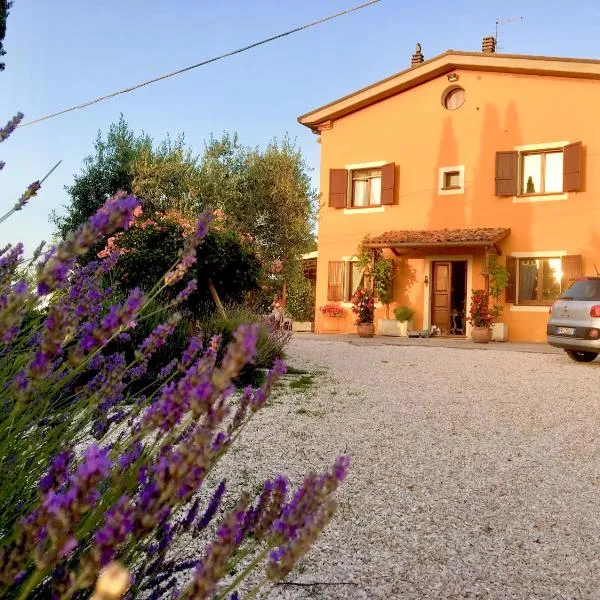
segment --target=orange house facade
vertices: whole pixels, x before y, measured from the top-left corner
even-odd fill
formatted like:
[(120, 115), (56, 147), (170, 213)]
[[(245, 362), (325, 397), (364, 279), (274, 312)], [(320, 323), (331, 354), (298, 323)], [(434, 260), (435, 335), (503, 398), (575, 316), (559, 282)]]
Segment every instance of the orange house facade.
[[(354, 291), (366, 283), (356, 260), (357, 249), (367, 234), (371, 248), (379, 248), (394, 264), (393, 299), (389, 309), (405, 304), (414, 310), (413, 330), (428, 330), (435, 324), (446, 334), (470, 335), (464, 319), (470, 308), (472, 289), (488, 289), (490, 256), (509, 270), (509, 284), (500, 299), (504, 307), (501, 319), (507, 326), (509, 341), (544, 341), (549, 307), (573, 277), (595, 274), (600, 257), (600, 61), (498, 54), (484, 41), (484, 53), (450, 51), (424, 62), (418, 48), (411, 68), (304, 115), (298, 120), (319, 136), (321, 160), (315, 331), (355, 332), (350, 300)], [(319, 308), (333, 302), (347, 309), (341, 320), (324, 316)], [(386, 317), (386, 308), (378, 305), (374, 323)]]

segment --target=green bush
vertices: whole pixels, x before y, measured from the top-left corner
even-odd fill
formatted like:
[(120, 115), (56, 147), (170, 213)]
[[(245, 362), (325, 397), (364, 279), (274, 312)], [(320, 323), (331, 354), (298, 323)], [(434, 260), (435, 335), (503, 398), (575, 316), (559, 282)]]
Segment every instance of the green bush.
[(310, 280), (309, 280), (301, 274), (289, 283), (286, 307), (286, 312), (293, 320), (302, 322), (313, 321), (315, 309), (315, 290)]
[(253, 365), (246, 365), (240, 376), (240, 382), (257, 384), (261, 383), (263, 370), (270, 368), (274, 360), (284, 358), (285, 354), (285, 348), (290, 338), (290, 332), (276, 329), (269, 320), (253, 312), (242, 306), (231, 306), (226, 308), (227, 318), (215, 313), (201, 320), (198, 325), (203, 337), (205, 344), (209, 343), (211, 338), (216, 335), (221, 336), (218, 354), (218, 362), (222, 356), (225, 348), (232, 339), (233, 333), (241, 324), (257, 324), (261, 326), (258, 338), (256, 358)]
[(414, 310), (407, 306), (403, 305), (398, 307), (394, 310), (394, 314), (396, 318), (399, 322), (404, 322), (409, 321), (413, 318), (414, 314)]

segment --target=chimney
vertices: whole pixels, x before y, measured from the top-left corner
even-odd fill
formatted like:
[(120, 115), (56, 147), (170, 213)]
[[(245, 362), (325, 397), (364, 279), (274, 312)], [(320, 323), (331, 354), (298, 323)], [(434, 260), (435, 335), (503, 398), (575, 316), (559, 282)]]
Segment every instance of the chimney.
[(496, 41), (495, 37), (491, 36), (485, 36), (482, 41), (482, 53), (496, 53)]
[(412, 55), (411, 60), (411, 67), (415, 67), (424, 62), (424, 56), (422, 53), (422, 49), (420, 43), (417, 43), (416, 46), (415, 53)]

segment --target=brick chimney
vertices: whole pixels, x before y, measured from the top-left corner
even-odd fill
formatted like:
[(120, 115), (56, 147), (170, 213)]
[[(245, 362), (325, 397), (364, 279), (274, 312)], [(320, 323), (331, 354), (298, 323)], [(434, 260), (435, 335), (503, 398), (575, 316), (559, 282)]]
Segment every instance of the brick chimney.
[(496, 41), (495, 37), (491, 36), (485, 36), (482, 41), (482, 53), (496, 53)]
[(414, 67), (419, 65), (424, 62), (424, 56), (422, 53), (422, 49), (420, 43), (417, 43), (416, 46), (415, 53), (412, 55), (411, 60), (411, 67)]

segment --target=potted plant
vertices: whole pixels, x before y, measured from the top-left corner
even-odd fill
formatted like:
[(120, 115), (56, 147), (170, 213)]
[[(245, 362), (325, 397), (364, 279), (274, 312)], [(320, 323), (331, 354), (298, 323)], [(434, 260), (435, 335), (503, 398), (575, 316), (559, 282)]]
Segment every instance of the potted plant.
[(477, 343), (488, 343), (491, 338), (491, 330), (494, 320), (493, 316), (488, 304), (488, 296), (485, 290), (480, 289), (472, 291), (471, 306), (467, 320), (472, 327), (471, 336), (473, 341)]
[(365, 243), (369, 241), (369, 236), (366, 236), (361, 243), (358, 252), (358, 263), (364, 271), (366, 279), (372, 281), (375, 296), (386, 308), (386, 319), (378, 319), (377, 326), (378, 334), (394, 336), (401, 335), (398, 331), (398, 322), (394, 319), (390, 319), (390, 304), (393, 299), (393, 294), (394, 264), (393, 260), (385, 258), (381, 250), (368, 248)]
[(499, 264), (496, 256), (491, 256), (488, 269), (489, 277), (489, 287), (490, 295), (493, 299), (493, 303), (491, 311), (494, 321), (492, 329), (492, 339), (495, 341), (506, 341), (508, 338), (508, 324), (500, 322), (504, 307), (500, 303), (499, 298), (507, 286), (509, 278), (509, 274), (507, 268), (503, 265)]
[(330, 330), (331, 331), (340, 332), (340, 327), (341, 319), (345, 318), (346, 313), (345, 309), (339, 305), (335, 303), (328, 303), (327, 305), (321, 306), (319, 310), (324, 317), (328, 319), (334, 319), (336, 323), (335, 327)]
[(394, 310), (394, 314), (400, 331), (399, 335), (404, 337), (408, 337), (408, 331), (412, 329), (412, 320), (414, 316), (414, 310), (407, 306), (403, 305), (398, 307)]
[(374, 313), (375, 305), (373, 293), (368, 288), (359, 288), (352, 298), (352, 310), (357, 317), (356, 324), (357, 328), (357, 332), (360, 337), (373, 337), (374, 333)]

